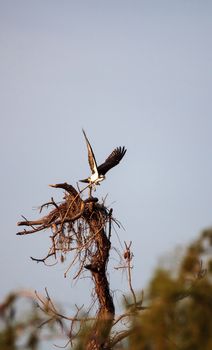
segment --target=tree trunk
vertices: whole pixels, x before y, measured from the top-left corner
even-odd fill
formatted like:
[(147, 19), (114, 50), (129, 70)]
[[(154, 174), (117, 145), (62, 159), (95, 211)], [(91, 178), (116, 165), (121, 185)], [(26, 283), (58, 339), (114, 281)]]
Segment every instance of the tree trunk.
[(96, 250), (94, 254), (91, 259), (91, 264), (84, 267), (90, 270), (94, 281), (95, 286), (95, 290), (99, 303), (99, 308), (96, 320), (91, 330), (86, 346), (86, 350), (106, 349), (109, 338), (110, 333), (113, 322), (115, 311), (113, 300), (110, 293), (109, 284), (106, 275), (107, 263), (109, 258), (109, 254), (111, 245), (109, 238), (107, 236), (104, 228), (105, 226), (100, 219), (98, 208), (97, 205), (95, 211), (92, 210), (92, 213), (88, 220), (89, 225), (91, 234), (95, 237), (96, 246)]

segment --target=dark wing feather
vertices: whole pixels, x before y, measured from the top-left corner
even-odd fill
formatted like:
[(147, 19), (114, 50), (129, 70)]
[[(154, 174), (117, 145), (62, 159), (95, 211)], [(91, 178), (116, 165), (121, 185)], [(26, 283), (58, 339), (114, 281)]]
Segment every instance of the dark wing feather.
[(84, 130), (82, 129), (86, 142), (88, 151), (88, 160), (90, 168), (92, 172), (92, 174), (93, 174), (98, 171), (97, 169), (97, 165), (96, 161), (92, 148), (88, 139)]
[(105, 175), (110, 169), (119, 164), (119, 163), (124, 156), (126, 152), (126, 151), (125, 147), (117, 147), (117, 148), (113, 150), (113, 151), (105, 161), (105, 162), (98, 167), (98, 170), (99, 174)]

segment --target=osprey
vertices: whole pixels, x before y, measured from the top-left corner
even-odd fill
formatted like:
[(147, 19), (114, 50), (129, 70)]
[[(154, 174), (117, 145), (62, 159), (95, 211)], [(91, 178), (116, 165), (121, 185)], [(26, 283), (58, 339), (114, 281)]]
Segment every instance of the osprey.
[(89, 141), (84, 130), (82, 130), (86, 141), (88, 152), (88, 159), (90, 167), (92, 173), (91, 176), (86, 179), (82, 180), (78, 180), (81, 182), (88, 183), (92, 186), (93, 185), (99, 185), (101, 181), (105, 180), (105, 175), (108, 171), (119, 163), (124, 156), (126, 152), (126, 151), (125, 147), (118, 147), (113, 150), (113, 151), (105, 161), (104, 163), (103, 163), (99, 166), (97, 166), (96, 159)]

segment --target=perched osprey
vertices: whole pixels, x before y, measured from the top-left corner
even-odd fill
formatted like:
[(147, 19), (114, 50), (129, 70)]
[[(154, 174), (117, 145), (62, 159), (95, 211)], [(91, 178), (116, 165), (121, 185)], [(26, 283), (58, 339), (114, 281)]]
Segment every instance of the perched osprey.
[(99, 166), (97, 166), (96, 160), (91, 146), (89, 141), (86, 135), (84, 130), (82, 130), (86, 141), (88, 152), (88, 159), (90, 167), (92, 173), (91, 176), (86, 179), (79, 181), (82, 182), (88, 183), (91, 185), (99, 185), (101, 181), (105, 180), (105, 175), (108, 171), (119, 163), (124, 156), (126, 152), (126, 151), (125, 147), (118, 147), (113, 150), (113, 151), (105, 161), (104, 163), (103, 163)]

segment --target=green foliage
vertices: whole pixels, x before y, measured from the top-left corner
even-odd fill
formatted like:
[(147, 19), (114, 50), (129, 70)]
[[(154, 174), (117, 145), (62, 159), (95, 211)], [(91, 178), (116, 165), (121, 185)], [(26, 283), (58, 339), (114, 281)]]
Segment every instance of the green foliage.
[[(208, 350), (212, 349), (212, 319), (211, 315), (212, 307), (211, 263), (211, 258), (210, 254), (211, 246), (212, 230), (208, 230), (203, 232), (200, 238), (188, 248), (180, 266), (177, 276), (172, 272), (161, 268), (157, 269), (150, 283), (148, 292), (146, 298), (149, 304), (150, 308), (134, 318), (132, 327), (134, 331), (130, 338), (129, 345), (126, 349), (139, 350), (171, 350), (175, 349), (188, 350)], [(203, 270), (201, 261), (203, 261), (207, 271)]]
[(24, 292), (15, 292), (8, 295), (5, 299), (0, 305), (0, 349), (5, 350), (38, 350), (40, 346), (41, 338), (41, 330), (39, 326), (43, 321), (43, 317), (37, 307), (34, 301), (30, 292), (22, 291)]

